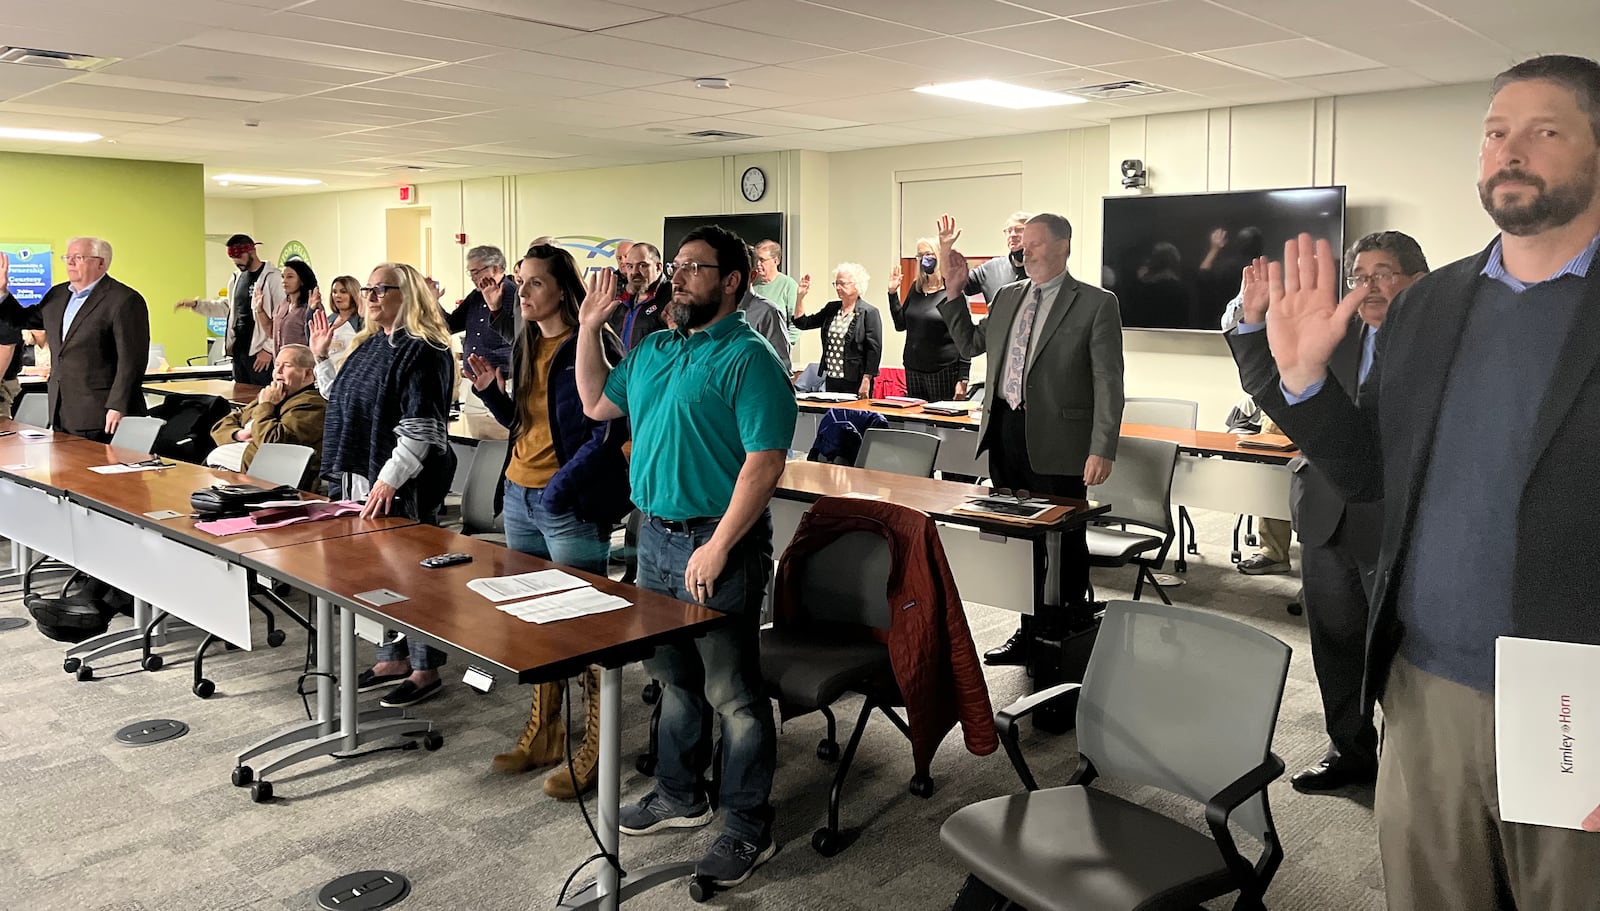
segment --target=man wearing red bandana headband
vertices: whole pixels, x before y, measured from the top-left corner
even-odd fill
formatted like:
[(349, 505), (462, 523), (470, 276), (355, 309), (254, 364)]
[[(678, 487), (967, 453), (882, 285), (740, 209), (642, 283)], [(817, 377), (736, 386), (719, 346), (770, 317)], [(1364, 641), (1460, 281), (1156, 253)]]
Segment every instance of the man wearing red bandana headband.
[(175, 309), (189, 309), (209, 317), (224, 317), (228, 319), (225, 347), (232, 360), (234, 381), (262, 386), (270, 384), (274, 355), (272, 315), (285, 303), (286, 295), (280, 272), (272, 263), (262, 261), (257, 254), (257, 245), (249, 235), (235, 234), (227, 240), (227, 253), (239, 271), (231, 278), (226, 296), (217, 300), (193, 299), (177, 302)]

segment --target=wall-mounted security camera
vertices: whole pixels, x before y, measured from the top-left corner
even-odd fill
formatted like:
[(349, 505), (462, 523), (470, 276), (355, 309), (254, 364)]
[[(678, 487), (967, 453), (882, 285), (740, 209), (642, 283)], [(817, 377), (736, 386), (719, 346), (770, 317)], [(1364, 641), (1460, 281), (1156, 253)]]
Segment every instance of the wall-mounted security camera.
[(1142, 161), (1137, 159), (1126, 159), (1121, 162), (1120, 168), (1123, 176), (1122, 183), (1123, 188), (1134, 189), (1144, 188), (1147, 184), (1147, 171)]

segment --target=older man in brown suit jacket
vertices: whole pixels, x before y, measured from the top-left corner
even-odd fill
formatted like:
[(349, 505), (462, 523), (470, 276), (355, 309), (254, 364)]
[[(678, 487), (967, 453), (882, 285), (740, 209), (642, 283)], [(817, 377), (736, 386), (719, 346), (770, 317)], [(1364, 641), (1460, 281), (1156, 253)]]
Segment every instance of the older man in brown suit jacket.
[(254, 403), (225, 417), (212, 429), (211, 434), (218, 447), (206, 459), (206, 463), (233, 470), (248, 471), (260, 446), (269, 443), (304, 445), (314, 450), (298, 486), (305, 490), (313, 490), (320, 474), (321, 451), (328, 403), (315, 384), (315, 358), (310, 348), (302, 345), (284, 345), (275, 357), (272, 383), (262, 388)]

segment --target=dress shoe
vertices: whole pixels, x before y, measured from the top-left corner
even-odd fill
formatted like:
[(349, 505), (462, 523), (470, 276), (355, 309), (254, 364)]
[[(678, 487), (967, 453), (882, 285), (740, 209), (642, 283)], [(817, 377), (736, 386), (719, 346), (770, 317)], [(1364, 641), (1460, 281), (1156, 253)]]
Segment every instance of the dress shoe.
[(984, 658), (984, 664), (991, 666), (1020, 666), (1026, 664), (1026, 642), (1023, 631), (1019, 628), (1004, 644), (985, 653)]
[(1347, 760), (1337, 754), (1332, 754), (1315, 765), (1292, 776), (1290, 783), (1295, 790), (1305, 793), (1318, 793), (1336, 790), (1350, 786), (1369, 786), (1375, 784), (1377, 775), (1375, 765)]

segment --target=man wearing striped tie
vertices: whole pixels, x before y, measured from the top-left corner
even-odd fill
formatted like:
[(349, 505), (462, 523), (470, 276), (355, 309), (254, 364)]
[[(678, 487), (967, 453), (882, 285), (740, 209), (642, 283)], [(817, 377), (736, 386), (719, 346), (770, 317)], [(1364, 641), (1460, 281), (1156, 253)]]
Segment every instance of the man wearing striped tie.
[[(939, 306), (961, 356), (970, 358), (988, 352), (986, 404), (976, 451), (989, 451), (991, 477), (995, 487), (1078, 498), (1110, 476), (1118, 442), (1124, 400), (1122, 335), (1117, 299), (1108, 291), (1079, 281), (1066, 270), (1071, 243), (1071, 224), (1061, 215), (1043, 213), (1030, 218), (1023, 227), (1023, 263), (1027, 279), (1003, 286), (990, 302), (988, 315), (974, 326), (964, 292), (970, 272), (966, 258), (953, 249), (960, 232), (948, 214), (938, 222), (947, 297)], [(1063, 536), (1061, 582), (1065, 616), (1051, 616), (1042, 604), (1034, 604), (1038, 632), (1056, 638), (1072, 618), (1085, 616), (1089, 563), (1082, 527)], [(1023, 626), (1002, 646), (984, 655), (990, 665), (1028, 664), (1027, 645), (1033, 632), (1025, 615)], [(1044, 573), (1044, 561), (1036, 561), (1036, 573)]]

